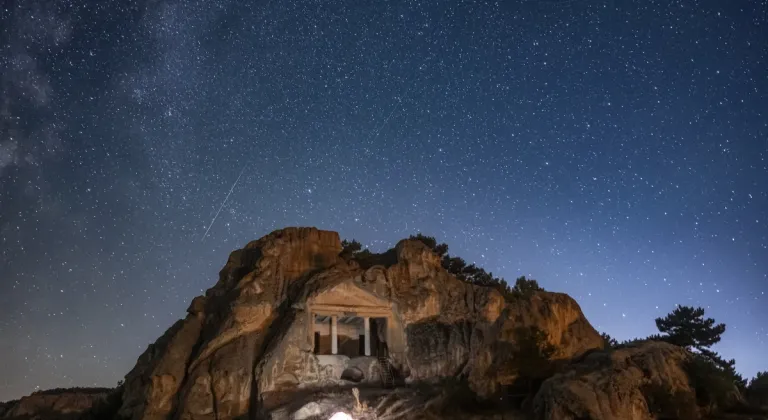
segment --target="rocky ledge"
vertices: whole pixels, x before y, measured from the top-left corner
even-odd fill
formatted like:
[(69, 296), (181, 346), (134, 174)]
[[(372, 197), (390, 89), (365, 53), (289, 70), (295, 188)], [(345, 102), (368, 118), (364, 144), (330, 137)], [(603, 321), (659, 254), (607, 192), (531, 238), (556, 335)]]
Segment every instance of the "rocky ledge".
[(15, 401), (0, 404), (0, 419), (21, 419), (36, 420), (59, 419), (78, 419), (95, 405), (105, 400), (112, 390), (107, 388), (73, 388), (69, 389), (58, 389), (39, 391)]

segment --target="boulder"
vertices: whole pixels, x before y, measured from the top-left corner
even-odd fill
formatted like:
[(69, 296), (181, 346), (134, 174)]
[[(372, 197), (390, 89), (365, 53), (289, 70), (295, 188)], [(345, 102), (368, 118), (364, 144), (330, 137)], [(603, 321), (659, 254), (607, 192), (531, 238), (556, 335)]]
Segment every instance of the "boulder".
[(341, 379), (344, 380), (353, 382), (357, 383), (362, 381), (365, 377), (361, 369), (354, 367), (348, 367), (341, 373)]
[[(650, 341), (614, 351), (600, 351), (589, 354), (584, 359), (567, 370), (546, 380), (536, 395), (533, 404), (536, 419), (551, 419), (572, 420), (588, 418), (594, 420), (655, 420), (657, 411), (672, 409), (697, 417), (698, 413), (684, 365), (690, 356), (684, 349), (667, 343)], [(659, 396), (665, 400), (659, 402)]]

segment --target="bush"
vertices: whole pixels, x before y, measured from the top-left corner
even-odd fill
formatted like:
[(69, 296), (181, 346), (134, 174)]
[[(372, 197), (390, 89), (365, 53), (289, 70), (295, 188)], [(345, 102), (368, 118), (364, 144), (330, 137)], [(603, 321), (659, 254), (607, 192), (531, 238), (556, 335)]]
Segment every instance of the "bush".
[(533, 279), (527, 279), (523, 275), (516, 280), (515, 285), (512, 291), (513, 296), (520, 297), (529, 298), (534, 294), (539, 291), (544, 291), (544, 289), (539, 286), (537, 281)]
[(666, 340), (671, 343), (686, 348), (707, 349), (711, 346), (719, 342), (726, 328), (725, 324), (717, 324), (715, 320), (711, 318), (704, 318), (705, 310), (700, 307), (696, 308), (688, 306), (678, 306), (664, 318), (657, 318), (655, 322), (660, 332), (664, 335)]
[(754, 405), (760, 407), (768, 407), (768, 371), (764, 372), (758, 372), (755, 378), (751, 380), (749, 385), (746, 390), (746, 395), (749, 402)]
[(502, 388), (502, 401), (516, 408), (529, 408), (533, 398), (539, 390), (544, 381), (554, 375), (558, 369), (558, 364), (551, 359), (556, 351), (556, 347), (550, 343), (548, 334), (537, 327), (520, 327), (514, 330), (515, 343), (508, 353), (512, 357), (497, 367), (498, 371), (503, 372), (504, 376), (510, 376), (515, 378), (513, 382), (506, 385)]
[[(509, 286), (504, 279), (495, 277), (484, 269), (473, 264), (468, 265), (464, 259), (454, 256), (448, 255), (448, 245), (444, 243), (438, 243), (434, 237), (424, 235), (419, 233), (408, 238), (411, 240), (416, 240), (420, 241), (437, 255), (441, 257), (441, 264), (444, 269), (455, 276), (459, 279), (470, 284), (485, 287), (491, 287), (497, 290), (507, 300), (513, 299), (515, 296)], [(534, 279), (532, 282), (536, 283)]]
[(613, 338), (608, 334), (606, 333), (601, 333), (601, 338), (603, 339), (604, 345), (604, 349), (616, 349), (619, 345), (618, 341)]
[(123, 386), (121, 381), (119, 386), (112, 391), (106, 398), (97, 402), (87, 411), (80, 417), (80, 420), (109, 420), (118, 419), (117, 415), (122, 403)]
[(448, 249), (448, 245), (444, 243), (438, 244), (436, 238), (431, 236), (427, 236), (420, 233), (415, 234), (417, 235), (410, 235), (409, 238), (411, 240), (417, 240), (422, 242), (426, 246), (431, 249), (434, 253), (441, 257), (447, 253)]
[(695, 354), (685, 363), (684, 368), (689, 380), (690, 386), (694, 391), (697, 404), (708, 412), (712, 413), (726, 409), (733, 405), (738, 395), (738, 391), (731, 376), (720, 368), (713, 362), (707, 358), (699, 354)]
[(555, 365), (551, 359), (557, 350), (555, 346), (550, 343), (548, 334), (544, 331), (537, 327), (521, 327), (515, 330), (516, 344), (516, 350), (514, 353), (514, 362), (520, 375), (534, 384), (535, 392), (544, 380), (555, 374)]
[(57, 388), (42, 390), (35, 391), (30, 395), (58, 395), (66, 393), (93, 394), (108, 393), (114, 390), (113, 388), (97, 387), (73, 387), (69, 388)]
[(348, 258), (353, 256), (358, 253), (362, 250), (362, 244), (354, 239), (351, 241), (344, 240), (341, 242), (342, 248), (341, 255)]

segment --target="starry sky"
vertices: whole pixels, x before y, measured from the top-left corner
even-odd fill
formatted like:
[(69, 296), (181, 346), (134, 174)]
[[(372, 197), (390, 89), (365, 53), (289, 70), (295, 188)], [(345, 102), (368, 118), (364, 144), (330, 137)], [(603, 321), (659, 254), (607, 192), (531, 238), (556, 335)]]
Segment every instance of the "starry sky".
[(334, 230), (379, 252), (419, 230), (448, 243), (453, 253), (510, 280), (525, 273), (547, 289), (572, 294), (596, 328), (623, 340), (656, 332), (653, 319), (671, 311), (675, 304), (699, 305), (728, 328), (716, 350), (737, 361), (737, 369), (748, 377), (768, 368), (768, 46), (768, 2), (762, 1), (502, 0), (498, 1), (302, 0), (240, 2), (221, 0), (12, 0), (0, 6), (0, 356), (0, 402), (40, 389), (73, 386), (112, 386), (129, 371), (142, 351), (184, 313), (191, 299), (213, 285), (230, 251), (281, 227), (299, 225)]

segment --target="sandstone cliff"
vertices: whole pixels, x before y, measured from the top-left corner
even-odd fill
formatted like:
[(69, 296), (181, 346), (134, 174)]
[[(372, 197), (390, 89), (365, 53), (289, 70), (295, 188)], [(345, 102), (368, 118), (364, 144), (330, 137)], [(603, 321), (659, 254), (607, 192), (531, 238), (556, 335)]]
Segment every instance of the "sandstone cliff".
[[(215, 286), (191, 302), (186, 318), (176, 323), (141, 355), (134, 369), (126, 375), (121, 416), (134, 419), (226, 419), (254, 416), (273, 408), (300, 390), (342, 382), (342, 373), (352, 367), (369, 382), (384, 378), (390, 365), (394, 375), (408, 382), (429, 381), (458, 376), (466, 378), (473, 391), (482, 396), (490, 396), (511, 379), (499, 366), (509, 363), (509, 355), (515, 344), (515, 329), (532, 325), (546, 332), (551, 342), (557, 346), (556, 358), (569, 359), (603, 346), (601, 337), (588, 323), (576, 302), (566, 295), (542, 292), (527, 300), (507, 303), (497, 291), (464, 283), (442, 269), (439, 257), (419, 241), (404, 240), (380, 259), (381, 264), (363, 268), (356, 261), (340, 258), (341, 244), (337, 233), (308, 228), (289, 228), (272, 233), (232, 253)], [(378, 338), (388, 346), (385, 366), (373, 357), (324, 356), (318, 353), (318, 329), (324, 328), (325, 314), (333, 315), (334, 328), (349, 328), (356, 316), (379, 320), (375, 325), (386, 325), (386, 332)]]

